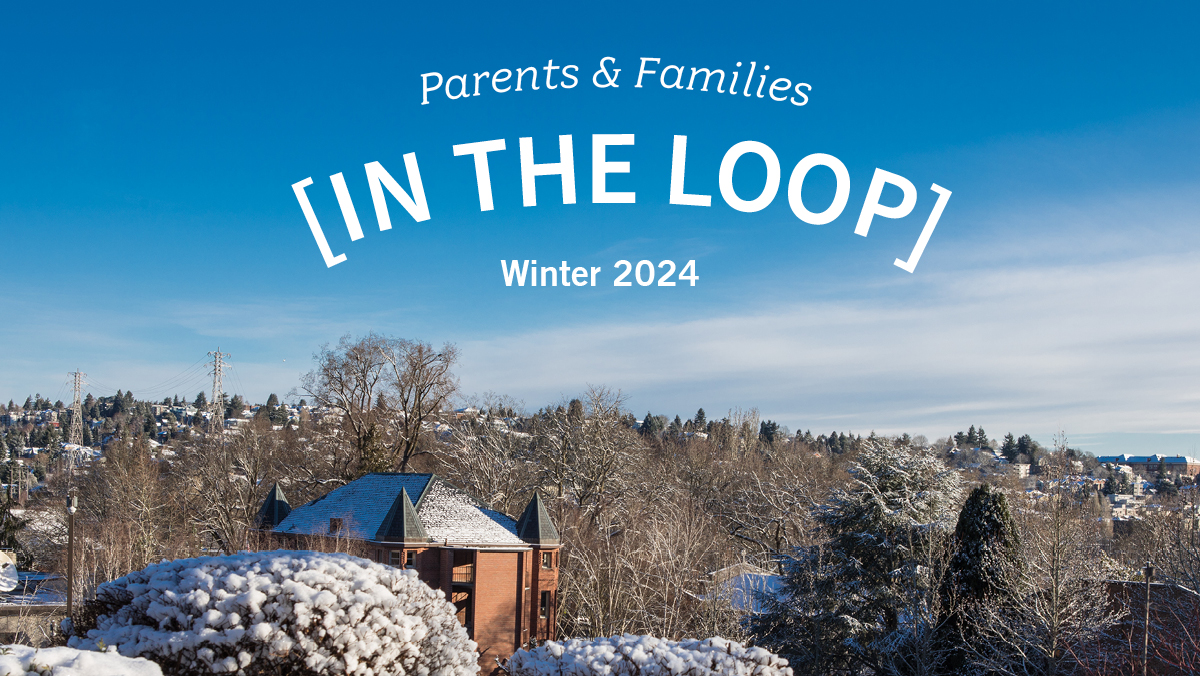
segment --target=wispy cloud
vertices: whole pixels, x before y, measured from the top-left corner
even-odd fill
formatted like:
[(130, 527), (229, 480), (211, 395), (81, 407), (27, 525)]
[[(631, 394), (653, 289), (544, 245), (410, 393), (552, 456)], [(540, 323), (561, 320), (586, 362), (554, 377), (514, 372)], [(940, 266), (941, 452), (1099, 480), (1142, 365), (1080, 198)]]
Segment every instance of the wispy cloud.
[[(702, 405), (712, 413), (736, 406), (757, 406), (763, 414), (797, 427), (920, 432), (936, 436), (977, 422), (998, 430), (1109, 432), (1200, 431), (1200, 293), (1200, 269), (1193, 247), (1156, 254), (1144, 239), (1135, 246), (1102, 247), (1108, 255), (1071, 256), (1092, 261), (1052, 266), (1005, 257), (950, 271), (922, 270), (917, 280), (879, 286), (870, 294), (848, 293), (837, 299), (681, 321), (613, 322), (538, 330), (465, 343), (463, 377), (469, 389), (506, 391), (531, 402), (551, 401), (580, 389), (583, 383), (606, 383), (631, 393), (633, 407), (686, 415)], [(1082, 218), (1106, 218), (1103, 205)], [(1084, 224), (1078, 213), (1073, 220), (1078, 233)], [(1155, 230), (1166, 239), (1171, 224)], [(1044, 244), (1035, 237), (1026, 246)]]

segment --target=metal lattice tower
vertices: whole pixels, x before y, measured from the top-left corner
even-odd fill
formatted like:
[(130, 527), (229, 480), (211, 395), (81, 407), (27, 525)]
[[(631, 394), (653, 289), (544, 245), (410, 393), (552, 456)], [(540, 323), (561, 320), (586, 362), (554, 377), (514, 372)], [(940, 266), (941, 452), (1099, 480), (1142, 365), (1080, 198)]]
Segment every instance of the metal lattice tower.
[(82, 446), (83, 416), (81, 402), (81, 393), (83, 381), (87, 374), (77, 371), (69, 374), (74, 378), (73, 388), (72, 420), (67, 443)]
[(211, 415), (210, 422), (210, 428), (214, 425), (221, 424), (219, 423), (223, 418), (223, 389), (222, 380), (224, 363), (223, 360), (231, 356), (227, 353), (221, 353), (219, 347), (217, 351), (206, 353), (213, 358), (212, 367), (213, 385), (212, 398), (210, 402)]

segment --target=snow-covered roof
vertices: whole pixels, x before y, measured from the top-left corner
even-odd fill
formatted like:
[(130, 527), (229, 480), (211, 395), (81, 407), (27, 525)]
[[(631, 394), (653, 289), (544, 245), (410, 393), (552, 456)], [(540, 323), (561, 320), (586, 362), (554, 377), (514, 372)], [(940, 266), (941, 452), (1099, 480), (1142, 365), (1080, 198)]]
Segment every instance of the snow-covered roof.
[(418, 514), (428, 534), (433, 540), (469, 544), (489, 544), (509, 546), (524, 546), (525, 542), (516, 535), (516, 523), (512, 518), (497, 511), (488, 509), (465, 493), (434, 477), (427, 489), (427, 493), (422, 494), (416, 505)]
[(366, 475), (290, 512), (274, 532), (310, 535), (329, 535), (330, 519), (341, 519), (345, 534), (351, 537), (374, 541), (390, 509), (403, 489), (414, 501), (419, 519), (430, 539), (451, 544), (496, 546), (525, 546), (525, 542), (516, 535), (516, 522), (510, 517), (487, 507), (433, 474), (379, 473)]

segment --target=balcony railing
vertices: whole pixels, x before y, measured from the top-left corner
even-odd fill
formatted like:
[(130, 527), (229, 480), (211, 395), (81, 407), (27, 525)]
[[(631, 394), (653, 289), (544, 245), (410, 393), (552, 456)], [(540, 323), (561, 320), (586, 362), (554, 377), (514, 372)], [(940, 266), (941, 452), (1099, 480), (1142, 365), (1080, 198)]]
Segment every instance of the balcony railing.
[(475, 583), (475, 564), (466, 564), (453, 567), (452, 572), (452, 583)]

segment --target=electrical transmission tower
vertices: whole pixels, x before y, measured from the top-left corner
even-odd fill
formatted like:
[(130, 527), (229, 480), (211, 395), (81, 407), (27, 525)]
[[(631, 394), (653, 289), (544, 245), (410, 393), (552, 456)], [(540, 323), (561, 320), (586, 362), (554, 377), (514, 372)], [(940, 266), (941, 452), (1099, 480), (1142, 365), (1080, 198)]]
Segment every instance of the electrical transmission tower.
[(82, 446), (83, 417), (81, 403), (81, 393), (83, 381), (87, 374), (78, 371), (67, 374), (73, 376), (73, 389), (72, 420), (69, 434), (68, 443), (80, 446)]
[(212, 365), (213, 387), (211, 405), (210, 429), (222, 424), (224, 410), (222, 376), (225, 364), (223, 360), (229, 358), (230, 354), (221, 352), (218, 346), (218, 351), (206, 353), (213, 358)]
[(67, 375), (73, 376), (73, 389), (72, 420), (67, 443), (75, 445), (67, 451), (68, 470), (73, 473), (74, 468), (82, 462), (83, 420), (81, 401), (81, 392), (85, 374), (78, 370)]

